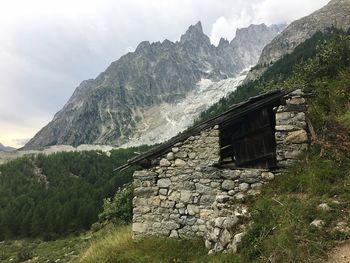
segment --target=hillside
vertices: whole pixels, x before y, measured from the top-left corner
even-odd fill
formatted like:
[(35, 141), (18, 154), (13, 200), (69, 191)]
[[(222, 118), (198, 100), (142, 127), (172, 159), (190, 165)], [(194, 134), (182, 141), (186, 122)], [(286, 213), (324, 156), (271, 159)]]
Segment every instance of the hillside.
[[(83, 81), (63, 108), (58, 112), (50, 123), (42, 129), (25, 145), (24, 149), (37, 149), (46, 146), (63, 144), (75, 146), (82, 144), (99, 144), (120, 145), (129, 141), (139, 139), (146, 133), (153, 134), (157, 132), (155, 128), (159, 127), (163, 130), (168, 130), (170, 134), (164, 134), (160, 140), (168, 139), (180, 131), (174, 123), (185, 126), (204, 109), (235, 88), (232, 83), (243, 70), (256, 63), (263, 48), (284, 26), (278, 26), (254, 25), (238, 30), (236, 36), (231, 42), (222, 39), (217, 47), (211, 44), (208, 36), (203, 33), (202, 26), (200, 22), (189, 27), (186, 33), (182, 35), (180, 41), (174, 43), (168, 40), (162, 42), (150, 43), (146, 41), (140, 43), (134, 52), (130, 52), (111, 64), (108, 68), (95, 79)], [(184, 117), (168, 110), (176, 105), (181, 108), (182, 103), (194, 96), (203, 99), (193, 108), (187, 109)], [(153, 143), (158, 143), (157, 138), (145, 138)], [(217, 85), (216, 81), (228, 79), (225, 83)], [(156, 113), (164, 113), (159, 119)], [(219, 89), (223, 91), (218, 93), (212, 92)], [(150, 143), (140, 140), (140, 144)]]
[[(249, 84), (252, 94), (282, 86), (292, 88), (300, 87), (314, 95), (310, 99), (309, 116), (316, 132), (311, 149), (300, 157), (297, 163), (286, 171), (271, 184), (264, 188), (261, 196), (249, 199), (245, 203), (252, 212), (250, 216), (254, 223), (249, 228), (238, 254), (234, 255), (219, 254), (214, 256), (206, 256), (201, 243), (181, 241), (153, 237), (136, 242), (131, 241), (131, 231), (127, 229), (113, 228), (102, 238), (97, 237), (75, 262), (164, 262), (185, 262), (302, 262), (322, 262), (326, 260), (332, 247), (350, 238), (350, 198), (348, 190), (350, 183), (350, 143), (349, 101), (350, 81), (350, 34), (339, 31), (330, 31), (326, 33), (318, 33), (297, 48), (293, 52), (276, 63), (270, 70), (275, 74), (276, 78), (272, 78), (267, 71), (261, 79)], [(219, 113), (222, 108), (232, 105), (230, 100), (223, 100), (211, 109), (211, 114)], [(239, 87), (235, 93), (241, 95), (236, 101), (248, 95), (244, 85)], [(333, 253), (331, 258), (342, 257)]]
[[(241, 85), (227, 97), (223, 98), (207, 110), (202, 112), (196, 122), (196, 123), (200, 123), (226, 111), (232, 104), (236, 104), (260, 93), (274, 89), (283, 87), (296, 88), (306, 88), (310, 89), (306, 83), (300, 83), (296, 82), (297, 74), (305, 74), (295, 72), (308, 60), (317, 55), (318, 44), (326, 41), (332, 38), (336, 34), (340, 32), (340, 34), (347, 34), (342, 31), (332, 28), (334, 29), (329, 29), (324, 32), (317, 32), (310, 38), (296, 47), (292, 53), (286, 55), (282, 58), (278, 60), (266, 70), (263, 73), (258, 79), (248, 81)], [(258, 64), (250, 70), (253, 71), (260, 66)], [(328, 58), (336, 60), (341, 58)], [(292, 79), (296, 83), (291, 83)], [(307, 84), (311, 86), (311, 82)], [(302, 81), (301, 76), (299, 81)]]
[(324, 32), (327, 28), (334, 27), (347, 31), (350, 27), (350, 0), (331, 0), (327, 5), (311, 14), (292, 23), (279, 35), (274, 38), (263, 50), (259, 60), (258, 64), (268, 64), (272, 61), (276, 61), (283, 56), (290, 53), (299, 45), (319, 31)]
[(56, 153), (49, 155), (26, 156), (0, 166), (0, 240), (22, 237), (40, 237), (48, 240), (79, 231), (88, 230), (92, 223), (96, 222), (101, 211), (104, 198), (113, 196), (116, 190), (131, 181), (133, 169), (117, 174), (113, 174), (113, 168), (119, 164), (121, 164), (134, 155), (136, 151), (142, 150), (144, 148), (131, 148), (126, 150), (114, 150), (109, 154), (98, 151)]

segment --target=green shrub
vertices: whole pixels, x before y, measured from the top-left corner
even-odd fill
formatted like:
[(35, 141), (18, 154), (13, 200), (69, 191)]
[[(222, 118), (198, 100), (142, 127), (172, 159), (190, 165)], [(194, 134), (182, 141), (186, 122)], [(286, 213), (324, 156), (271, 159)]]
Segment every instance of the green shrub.
[(103, 210), (99, 217), (100, 222), (104, 222), (104, 221), (116, 223), (126, 224), (132, 222), (132, 212), (133, 206), (132, 202), (133, 196), (133, 186), (131, 182), (130, 184), (126, 185), (121, 189), (118, 190), (113, 198), (104, 199), (103, 204)]

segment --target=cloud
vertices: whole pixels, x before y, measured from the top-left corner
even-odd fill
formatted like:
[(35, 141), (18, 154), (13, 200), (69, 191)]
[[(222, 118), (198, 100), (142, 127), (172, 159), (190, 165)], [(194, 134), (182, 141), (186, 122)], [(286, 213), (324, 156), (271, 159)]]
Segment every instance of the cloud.
[(327, 4), (330, 0), (311, 0), (307, 1), (301, 0), (288, 1), (272, 0), (265, 0), (253, 5), (253, 10), (256, 18), (259, 20), (269, 24), (276, 23), (280, 21), (292, 22), (292, 21), (307, 15), (311, 13), (317, 9)]
[(236, 31), (239, 28), (245, 27), (250, 24), (253, 19), (252, 18), (246, 11), (247, 10), (243, 10), (240, 14), (232, 16), (231, 17), (227, 19), (226, 17), (222, 16), (217, 19), (214, 23), (211, 30), (210, 37), (212, 44), (217, 45), (218, 45), (219, 42), (221, 37), (231, 40), (235, 37)]
[[(43, 119), (42, 119), (38, 117), (33, 117), (31, 125), (27, 124), (22, 124), (19, 122), (12, 121), (10, 122), (2, 121), (0, 118), (0, 125), (1, 129), (0, 134), (0, 142), (7, 146), (11, 146), (17, 148), (24, 146), (23, 141), (32, 136), (36, 131), (35, 127), (40, 124), (43, 123)], [(30, 136), (27, 135), (29, 134)]]
[(305, 15), (325, 4), (328, 0), (287, 0), (173, 0), (130, 0), (126, 1), (102, 0), (12, 0), (2, 2), (0, 13), (0, 125), (0, 140), (12, 145), (14, 139), (31, 137), (41, 128), (49, 122), (57, 111), (61, 109), (79, 83), (85, 79), (94, 78), (111, 63), (127, 52), (134, 50), (140, 41), (147, 40), (152, 42), (166, 39), (177, 41), (190, 25), (202, 20), (204, 32), (210, 36), (212, 42), (216, 44), (222, 36), (230, 40), (234, 37), (237, 28), (247, 26), (251, 23), (278, 23), (295, 19)]
[(236, 29), (249, 26), (251, 24), (257, 24), (264, 23), (267, 25), (283, 23), (289, 23), (297, 19), (307, 15), (325, 5), (330, 0), (311, 0), (307, 1), (301, 0), (288, 1), (282, 0), (263, 0), (259, 1), (246, 1), (244, 2), (238, 1), (238, 8), (225, 15), (218, 17), (212, 26), (210, 34), (211, 42), (216, 45), (218, 44), (221, 37), (231, 40), (235, 35)]
[(31, 138), (17, 138), (12, 140), (14, 144), (15, 145), (19, 146), (18, 148), (26, 144), (30, 139)]

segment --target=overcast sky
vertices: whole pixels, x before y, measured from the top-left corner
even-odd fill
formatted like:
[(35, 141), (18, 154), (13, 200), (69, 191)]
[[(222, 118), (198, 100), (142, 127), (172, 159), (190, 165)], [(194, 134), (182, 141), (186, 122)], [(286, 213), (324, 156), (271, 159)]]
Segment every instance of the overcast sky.
[(24, 142), (50, 121), (55, 113), (60, 110), (82, 80), (96, 77), (101, 72), (111, 63), (127, 52), (134, 50), (139, 42), (146, 40), (153, 42), (168, 39), (176, 42), (190, 25), (200, 20), (205, 33), (209, 36), (213, 44), (217, 44), (221, 36), (231, 40), (234, 36), (237, 28), (245, 27), (252, 23), (264, 23), (269, 25), (275, 23), (290, 22), (310, 13), (326, 4), (329, 0), (158, 0), (0, 0), (0, 143), (16, 147), (22, 146)]

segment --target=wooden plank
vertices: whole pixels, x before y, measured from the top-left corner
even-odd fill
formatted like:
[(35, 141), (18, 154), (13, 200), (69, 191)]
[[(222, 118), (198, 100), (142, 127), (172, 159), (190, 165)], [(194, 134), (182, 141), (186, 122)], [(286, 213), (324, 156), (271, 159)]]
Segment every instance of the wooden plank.
[(236, 162), (238, 166), (242, 166), (246, 163), (250, 163), (254, 161), (256, 162), (256, 166), (259, 166), (259, 161), (261, 156), (267, 155), (271, 153), (275, 153), (275, 148), (274, 143), (275, 139), (273, 133), (271, 129), (266, 129), (261, 133), (255, 133), (240, 139), (241, 140), (234, 140), (233, 144), (234, 146), (234, 154), (236, 158)]
[(267, 128), (271, 128), (270, 124), (266, 124), (268, 125), (265, 125), (255, 130), (252, 130), (248, 132), (247, 133), (237, 137), (233, 137), (232, 140), (234, 142), (256, 134), (261, 132), (267, 129)]

